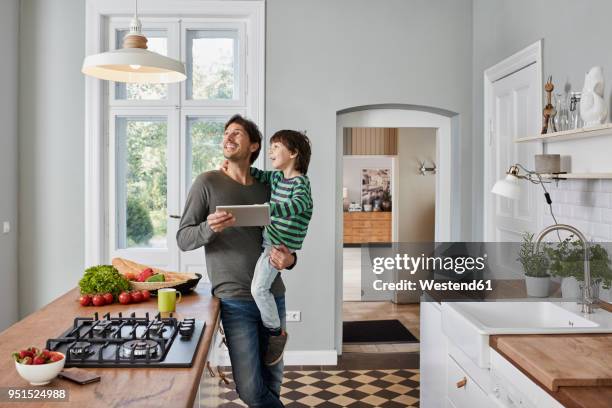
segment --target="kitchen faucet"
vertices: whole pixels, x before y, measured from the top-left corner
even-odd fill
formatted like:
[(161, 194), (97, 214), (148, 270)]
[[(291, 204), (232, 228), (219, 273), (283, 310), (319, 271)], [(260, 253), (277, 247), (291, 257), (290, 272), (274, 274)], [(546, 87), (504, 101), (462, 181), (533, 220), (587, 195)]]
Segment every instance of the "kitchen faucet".
[(553, 231), (560, 230), (566, 230), (576, 235), (582, 242), (584, 250), (584, 287), (582, 291), (582, 313), (593, 313), (593, 304), (595, 300), (592, 295), (590, 266), (589, 257), (590, 247), (586, 238), (579, 230), (572, 226), (565, 224), (554, 224), (543, 229), (538, 235), (536, 239), (535, 253), (539, 252), (540, 243), (547, 234)]

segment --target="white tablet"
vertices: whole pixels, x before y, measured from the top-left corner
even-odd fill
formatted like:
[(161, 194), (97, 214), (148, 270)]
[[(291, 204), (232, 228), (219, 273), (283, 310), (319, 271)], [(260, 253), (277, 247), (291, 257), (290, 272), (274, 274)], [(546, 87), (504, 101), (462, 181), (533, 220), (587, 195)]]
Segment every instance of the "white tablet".
[(270, 207), (268, 203), (263, 204), (251, 205), (216, 206), (216, 211), (225, 211), (234, 215), (237, 222), (233, 225), (239, 227), (252, 226), (264, 226), (270, 224)]

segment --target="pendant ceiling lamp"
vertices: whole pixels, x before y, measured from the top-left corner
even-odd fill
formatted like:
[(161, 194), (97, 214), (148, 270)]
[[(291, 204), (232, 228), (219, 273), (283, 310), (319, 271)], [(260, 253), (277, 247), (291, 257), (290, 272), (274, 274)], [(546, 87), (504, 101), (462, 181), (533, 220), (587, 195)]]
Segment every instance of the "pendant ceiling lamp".
[(130, 32), (123, 38), (123, 48), (89, 56), (84, 59), (82, 72), (86, 75), (105, 80), (129, 83), (171, 83), (180, 82), (186, 79), (184, 63), (148, 50), (147, 49), (147, 39), (142, 33), (142, 26), (138, 16), (137, 5), (136, 1), (136, 12), (130, 24)]

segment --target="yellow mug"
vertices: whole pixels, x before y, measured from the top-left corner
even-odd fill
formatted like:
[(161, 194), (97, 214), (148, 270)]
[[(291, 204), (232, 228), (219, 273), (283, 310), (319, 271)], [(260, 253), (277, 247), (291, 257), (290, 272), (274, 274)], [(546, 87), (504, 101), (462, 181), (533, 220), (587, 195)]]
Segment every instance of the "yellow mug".
[[(182, 296), (180, 292), (173, 288), (162, 288), (157, 291), (158, 303), (158, 308), (159, 312), (163, 313), (176, 312), (176, 304), (182, 300)], [(176, 298), (178, 294), (178, 299)]]

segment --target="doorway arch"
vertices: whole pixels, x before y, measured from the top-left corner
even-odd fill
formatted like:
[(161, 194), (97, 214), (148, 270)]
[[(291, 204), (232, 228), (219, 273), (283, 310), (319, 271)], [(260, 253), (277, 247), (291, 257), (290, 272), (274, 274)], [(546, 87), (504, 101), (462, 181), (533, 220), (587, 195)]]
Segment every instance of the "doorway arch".
[(436, 128), (436, 164), (437, 168), (435, 196), (435, 242), (446, 242), (457, 240), (460, 233), (461, 193), (460, 164), (459, 115), (455, 112), (428, 106), (405, 104), (378, 104), (351, 107), (337, 111), (336, 128), (336, 187), (335, 206), (336, 216), (335, 237), (336, 249), (335, 253), (336, 313), (336, 350), (341, 354), (342, 344), (343, 258), (343, 215), (342, 211), (343, 163), (343, 129), (349, 127), (426, 128)]

